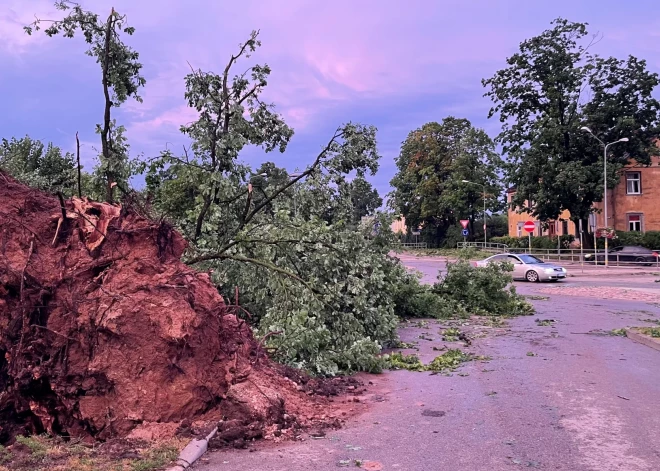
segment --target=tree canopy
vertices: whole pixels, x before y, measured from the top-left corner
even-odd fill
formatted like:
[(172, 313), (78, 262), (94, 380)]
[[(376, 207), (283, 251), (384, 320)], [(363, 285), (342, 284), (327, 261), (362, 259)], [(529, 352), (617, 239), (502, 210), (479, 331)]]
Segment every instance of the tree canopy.
[(502, 207), (501, 195), (503, 190), (498, 173), (502, 163), (492, 140), (483, 130), (475, 128), (468, 120), (449, 116), (440, 123), (431, 122), (410, 133), (402, 145), (400, 153), (396, 160), (397, 172), (391, 183), (394, 189), (391, 194), (390, 206), (405, 217), (408, 228), (423, 226), (424, 232), (431, 241), (437, 244), (442, 241), (449, 227), (457, 224), (460, 219), (469, 219), (472, 223), (471, 234), (474, 234), (474, 221), (483, 214), (484, 188), (487, 210), (496, 211)]
[(89, 47), (85, 54), (96, 59), (101, 68), (101, 80), (104, 96), (104, 119), (102, 124), (97, 124), (96, 129), (101, 138), (102, 149), (96, 174), (103, 179), (106, 189), (105, 199), (109, 202), (113, 201), (114, 186), (121, 184), (125, 190), (128, 186), (128, 179), (133, 171), (131, 167), (136, 163), (130, 161), (128, 154), (128, 146), (123, 135), (125, 129), (117, 124), (111, 116), (111, 107), (118, 107), (131, 97), (140, 102), (139, 88), (145, 85), (146, 81), (141, 74), (142, 65), (139, 61), (139, 54), (124, 42), (120, 35), (133, 35), (136, 29), (126, 25), (126, 16), (120, 15), (113, 7), (106, 20), (102, 20), (98, 14), (85, 10), (77, 3), (67, 0), (58, 0), (55, 4), (56, 9), (69, 13), (63, 19), (55, 21), (37, 19), (31, 24), (24, 28), (28, 34), (41, 29), (41, 23), (46, 22), (50, 24), (44, 31), (50, 38), (60, 34), (67, 38), (73, 38), (79, 30)]
[[(648, 163), (651, 154), (656, 151), (654, 140), (658, 134), (660, 103), (651, 95), (658, 83), (658, 75), (647, 70), (646, 62), (629, 55), (628, 59), (603, 58), (589, 51), (599, 38), (588, 34), (586, 23), (576, 23), (560, 18), (552, 21), (552, 28), (520, 44), (519, 51), (507, 59), (507, 67), (482, 82), (493, 105), (488, 117), (498, 116), (503, 128), (497, 139), (507, 157), (506, 178), (517, 190), (512, 204), (542, 220), (556, 220), (564, 209), (570, 211), (573, 221), (586, 220), (593, 210), (593, 203), (601, 201), (603, 196), (603, 148), (597, 140), (579, 129), (585, 125), (604, 142), (609, 143), (627, 137), (629, 142), (611, 147), (608, 159), (608, 187), (612, 188), (618, 181), (617, 171), (633, 160), (641, 164)], [(525, 205), (525, 201), (533, 201), (533, 205)]]

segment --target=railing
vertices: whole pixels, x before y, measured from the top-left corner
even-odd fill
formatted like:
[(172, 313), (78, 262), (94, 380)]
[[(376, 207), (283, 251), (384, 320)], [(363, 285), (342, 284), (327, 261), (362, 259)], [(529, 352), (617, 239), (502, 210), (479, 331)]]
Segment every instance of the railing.
[[(596, 254), (593, 250), (567, 249), (547, 249), (527, 248), (509, 248), (506, 252), (516, 254), (529, 254), (546, 261), (552, 261), (563, 262), (562, 264), (604, 265), (604, 252), (600, 249)], [(608, 265), (613, 266), (647, 266), (660, 267), (660, 258), (656, 257), (653, 259), (646, 255), (640, 254), (639, 258), (645, 258), (641, 261), (633, 260), (629, 260), (630, 255), (615, 253), (608, 253)], [(598, 255), (598, 261), (594, 263), (594, 255)]]
[(414, 243), (401, 243), (401, 246), (405, 248), (422, 249), (426, 249), (427, 247), (427, 243), (425, 242), (416, 242)]
[(508, 247), (506, 244), (486, 242), (458, 242), (457, 246), (459, 249), (468, 248), (473, 248), (478, 249), (483, 251), (499, 253), (506, 252), (508, 251)]
[[(504, 244), (495, 243), (473, 242), (459, 242), (456, 246), (460, 249), (469, 248), (473, 248), (492, 253), (530, 254), (545, 261), (555, 261), (567, 264), (604, 265), (604, 251), (600, 250), (597, 253), (598, 261), (594, 262), (595, 250), (577, 249), (563, 249), (511, 248)], [(651, 258), (647, 255), (640, 254), (641, 261), (629, 260), (630, 256), (618, 253), (609, 253), (608, 258), (608, 264), (612, 266), (652, 266), (660, 269), (660, 257)], [(660, 249), (654, 252), (660, 253)]]

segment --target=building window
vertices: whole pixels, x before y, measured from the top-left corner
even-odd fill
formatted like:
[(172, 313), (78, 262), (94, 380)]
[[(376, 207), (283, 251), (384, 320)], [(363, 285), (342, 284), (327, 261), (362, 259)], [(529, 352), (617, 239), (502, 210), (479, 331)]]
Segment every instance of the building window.
[(562, 235), (568, 235), (569, 231), (568, 221), (564, 220), (562, 220)]
[(524, 223), (518, 223), (517, 228), (517, 237), (522, 237), (522, 224)]
[(628, 225), (628, 230), (632, 232), (641, 232), (642, 230), (642, 215), (640, 214), (629, 214), (627, 215)]
[(636, 195), (641, 194), (641, 172), (628, 172), (626, 174), (627, 190), (627, 194), (632, 195)]

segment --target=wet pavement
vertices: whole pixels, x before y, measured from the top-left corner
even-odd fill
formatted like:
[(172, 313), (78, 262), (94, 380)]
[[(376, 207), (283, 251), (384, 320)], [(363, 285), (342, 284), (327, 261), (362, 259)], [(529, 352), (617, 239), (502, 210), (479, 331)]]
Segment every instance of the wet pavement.
[[(660, 320), (660, 308), (655, 304), (634, 299), (603, 299), (578, 295), (542, 294), (544, 287), (582, 287), (605, 286), (615, 291), (632, 283), (628, 280), (601, 278), (595, 281), (581, 280), (548, 285), (516, 283), (520, 293), (549, 298), (533, 300), (537, 315), (509, 320), (506, 326), (465, 325), (460, 328), (476, 338), (469, 348), (458, 342), (445, 343), (441, 338), (442, 322), (409, 323), (401, 328), (402, 341), (418, 341), (419, 355), (425, 363), (441, 353), (432, 349), (447, 346), (491, 357), (489, 361), (469, 361), (450, 376), (400, 371), (364, 377), (372, 382), (369, 411), (349, 421), (346, 427), (317, 440), (282, 444), (258, 444), (252, 453), (244, 450), (210, 453), (194, 469), (200, 471), (234, 470), (275, 471), (331, 470), (343, 467), (358, 469), (414, 471), (464, 471), (533, 469), (579, 471), (660, 471), (660, 352), (622, 337), (606, 335), (609, 330), (637, 325), (652, 325), (648, 320)], [(660, 293), (654, 276), (635, 281), (633, 285), (647, 292)], [(422, 261), (426, 277), (432, 276), (438, 262)], [(536, 319), (552, 319), (548, 326), (537, 323)]]

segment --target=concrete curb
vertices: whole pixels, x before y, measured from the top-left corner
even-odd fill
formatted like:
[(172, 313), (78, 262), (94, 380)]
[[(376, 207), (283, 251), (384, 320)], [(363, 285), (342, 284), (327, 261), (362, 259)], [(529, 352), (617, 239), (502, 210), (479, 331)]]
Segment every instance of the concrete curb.
[(208, 448), (208, 443), (216, 434), (219, 428), (215, 427), (204, 439), (193, 439), (181, 452), (175, 466), (169, 468), (165, 471), (184, 471), (194, 464), (198, 459), (202, 457)]
[(642, 334), (632, 329), (628, 328), (629, 329), (625, 329), (627, 337), (638, 343), (645, 345), (656, 350), (660, 351), (660, 342), (648, 336)]

